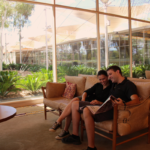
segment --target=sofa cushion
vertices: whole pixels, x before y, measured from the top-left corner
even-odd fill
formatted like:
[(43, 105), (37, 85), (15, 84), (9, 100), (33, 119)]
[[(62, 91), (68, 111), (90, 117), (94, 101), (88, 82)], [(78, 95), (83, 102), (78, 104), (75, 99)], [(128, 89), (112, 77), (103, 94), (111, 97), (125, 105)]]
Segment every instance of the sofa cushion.
[(72, 99), (74, 97), (76, 90), (76, 84), (68, 82), (66, 82), (66, 87), (64, 92), (62, 96), (63, 97), (70, 99)]
[(97, 75), (96, 77), (88, 77), (86, 78), (85, 89), (86, 90), (90, 88), (95, 84), (99, 82), (98, 78), (97, 80)]
[(101, 129), (101, 130), (105, 130), (106, 132), (109, 131), (113, 131), (113, 120), (106, 120), (108, 121), (96, 122), (95, 123), (95, 127)]
[(145, 99), (149, 97), (150, 95), (150, 83), (148, 82), (139, 82), (131, 81), (136, 85), (138, 94), (140, 98), (141, 99)]
[(46, 87), (46, 98), (52, 98), (62, 96), (62, 95), (64, 92), (66, 85), (65, 83), (57, 83), (47, 82)]
[[(95, 127), (106, 132), (112, 131), (113, 129), (113, 120), (108, 120), (100, 122), (95, 122)], [(84, 119), (83, 114), (81, 114), (81, 117), (83, 121)]]
[(44, 98), (43, 102), (45, 105), (57, 110), (59, 109), (63, 110), (68, 103), (69, 103), (71, 99), (69, 99), (62, 97), (59, 97), (55, 98)]
[(83, 93), (85, 89), (85, 84), (86, 78), (82, 77), (74, 76), (65, 76), (66, 82), (68, 82), (76, 84), (77, 86), (76, 92), (75, 96), (81, 96)]

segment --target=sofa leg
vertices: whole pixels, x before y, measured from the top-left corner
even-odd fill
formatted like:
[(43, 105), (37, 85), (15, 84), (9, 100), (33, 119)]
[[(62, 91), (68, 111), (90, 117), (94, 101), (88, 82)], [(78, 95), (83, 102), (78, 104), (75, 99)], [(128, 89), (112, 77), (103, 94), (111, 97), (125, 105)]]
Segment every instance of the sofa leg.
[(149, 112), (148, 121), (148, 144), (150, 144), (150, 114)]
[(118, 111), (118, 105), (116, 104), (114, 105), (114, 109), (113, 122), (113, 145), (112, 150), (116, 150), (116, 145), (117, 131), (117, 125)]
[(47, 120), (47, 116), (46, 105), (44, 105), (44, 110), (45, 120)]

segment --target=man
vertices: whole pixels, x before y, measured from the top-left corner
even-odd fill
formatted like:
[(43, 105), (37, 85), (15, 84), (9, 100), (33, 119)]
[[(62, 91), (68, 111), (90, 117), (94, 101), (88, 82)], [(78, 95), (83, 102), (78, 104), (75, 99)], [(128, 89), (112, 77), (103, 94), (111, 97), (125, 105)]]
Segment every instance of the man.
[[(122, 74), (121, 69), (117, 66), (112, 66), (107, 69), (107, 73), (109, 78), (112, 82), (112, 87), (109, 93), (117, 98), (117, 102), (116, 100), (113, 102), (119, 105), (131, 105), (139, 103), (139, 98), (138, 98), (136, 86), (130, 81), (126, 78), (122, 76)], [(95, 133), (94, 132), (94, 128), (95, 124), (94, 123), (94, 117), (93, 115), (87, 107), (85, 109), (84, 107), (83, 113), (85, 124), (88, 140), (88, 146), (87, 150), (96, 150), (96, 148), (94, 142)], [(63, 144), (64, 143), (67, 143), (80, 144), (80, 140), (78, 130), (79, 119), (77, 119), (79, 116), (80, 115), (78, 111), (79, 107), (79, 106), (75, 101), (72, 106), (72, 114), (73, 130), (72, 135), (66, 138), (62, 139)], [(105, 115), (104, 112), (103, 114), (99, 114), (99, 117), (101, 117), (101, 115)], [(108, 115), (112, 116), (112, 112)]]

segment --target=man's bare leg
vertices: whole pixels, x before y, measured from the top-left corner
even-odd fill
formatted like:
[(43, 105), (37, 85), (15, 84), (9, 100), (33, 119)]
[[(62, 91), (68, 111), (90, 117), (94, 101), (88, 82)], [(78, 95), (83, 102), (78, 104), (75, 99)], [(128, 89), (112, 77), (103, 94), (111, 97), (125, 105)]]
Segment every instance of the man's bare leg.
[(88, 141), (88, 147), (94, 148), (95, 146), (95, 142), (94, 144), (95, 138), (95, 127), (94, 120), (92, 114), (88, 108), (86, 108), (88, 107), (84, 108), (83, 113), (85, 124), (86, 130)]

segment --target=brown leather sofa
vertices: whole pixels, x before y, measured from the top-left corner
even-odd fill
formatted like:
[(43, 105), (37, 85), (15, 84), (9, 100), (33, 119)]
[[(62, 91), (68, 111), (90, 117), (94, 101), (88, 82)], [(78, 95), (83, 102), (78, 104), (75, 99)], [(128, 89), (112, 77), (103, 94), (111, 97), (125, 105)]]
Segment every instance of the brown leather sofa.
[[(150, 103), (150, 80), (146, 79), (131, 78), (127, 78), (136, 84), (138, 92), (140, 99), (140, 103), (133, 106), (119, 106), (115, 105), (114, 108), (114, 119), (112, 120), (105, 121), (98, 123), (95, 122), (95, 128), (96, 128), (107, 133), (112, 134), (112, 138), (109, 137), (98, 132), (94, 132), (108, 139), (113, 141), (113, 150), (115, 150), (116, 146), (129, 141), (133, 139), (137, 138), (146, 134), (148, 134), (148, 141), (150, 144), (150, 126), (149, 128), (150, 121), (149, 117)], [(59, 114), (58, 113), (59, 116), (69, 102), (71, 100), (69, 99), (63, 98), (62, 95), (65, 89), (66, 85), (65, 83), (52, 83), (48, 82), (45, 88), (44, 87), (42, 88), (43, 92), (44, 100), (43, 100), (45, 111), (45, 120), (46, 118), (46, 112), (47, 112), (46, 108), (49, 107), (54, 108), (52, 109), (58, 110)], [(97, 75), (83, 75), (79, 74), (78, 76), (65, 76), (66, 80), (66, 82), (69, 82), (77, 84), (77, 89), (75, 97), (76, 96), (81, 96), (84, 91), (92, 86), (99, 81), (98, 80), (96, 76)], [(123, 142), (118, 143), (116, 142), (116, 138), (122, 136), (141, 130), (147, 128), (148, 128), (148, 132), (142, 134), (129, 140), (129, 139)], [(83, 139), (84, 123), (84, 121), (81, 121), (81, 139)], [(84, 120), (83, 116), (82, 119)]]

